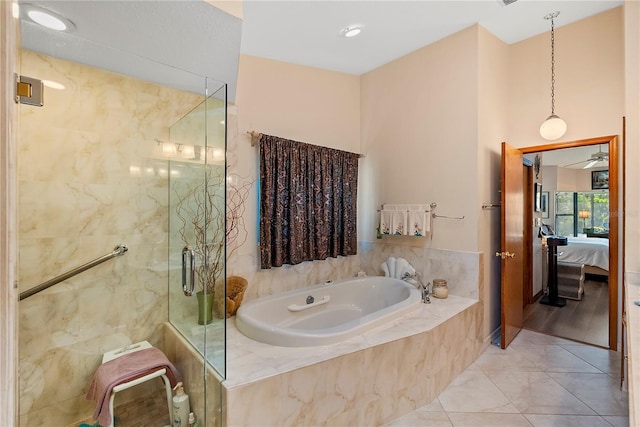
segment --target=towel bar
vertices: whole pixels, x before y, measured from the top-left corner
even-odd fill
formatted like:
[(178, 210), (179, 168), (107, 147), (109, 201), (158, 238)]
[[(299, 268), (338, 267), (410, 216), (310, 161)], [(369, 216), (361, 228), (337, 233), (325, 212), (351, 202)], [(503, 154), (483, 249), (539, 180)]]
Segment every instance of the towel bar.
[(440, 215), (433, 213), (432, 216), (432, 218), (442, 218), (458, 220), (462, 220), (466, 217), (464, 216), (460, 217), (448, 216)]
[(501, 208), (501, 204), (500, 203), (494, 204), (496, 203), (486, 203), (482, 205), (482, 209), (500, 208)]
[(61, 282), (111, 259), (125, 254), (128, 250), (127, 246), (123, 244), (120, 244), (115, 247), (113, 251), (105, 255), (104, 255), (54, 278), (42, 283), (19, 294), (19, 301), (47, 289), (52, 286)]

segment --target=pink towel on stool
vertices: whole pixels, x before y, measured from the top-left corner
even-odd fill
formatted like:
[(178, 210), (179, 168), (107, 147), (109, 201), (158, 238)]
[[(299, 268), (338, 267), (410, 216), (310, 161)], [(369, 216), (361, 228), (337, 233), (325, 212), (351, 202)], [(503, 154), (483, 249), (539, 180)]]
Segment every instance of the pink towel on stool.
[(149, 348), (118, 357), (101, 365), (96, 371), (86, 394), (86, 399), (96, 401), (96, 407), (93, 417), (101, 425), (106, 426), (111, 424), (112, 416), (109, 410), (109, 402), (112, 389), (116, 386), (143, 376), (162, 368), (166, 368), (166, 374), (173, 388), (181, 379), (181, 375), (160, 349), (154, 348)]

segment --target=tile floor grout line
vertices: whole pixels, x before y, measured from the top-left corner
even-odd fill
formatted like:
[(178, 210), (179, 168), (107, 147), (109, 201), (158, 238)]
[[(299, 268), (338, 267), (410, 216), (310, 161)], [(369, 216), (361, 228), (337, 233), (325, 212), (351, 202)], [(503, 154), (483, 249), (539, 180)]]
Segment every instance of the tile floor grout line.
[[(602, 418), (604, 416), (603, 415), (599, 413), (596, 409), (592, 407), (588, 403), (572, 392), (564, 386), (555, 380), (553, 377), (549, 376), (550, 379), (555, 383), (572, 395), (581, 402), (588, 408), (592, 410), (596, 415)], [(596, 375), (605, 375), (607, 374), (601, 373), (581, 373), (579, 374)], [(575, 374), (577, 373), (572, 373), (570, 372), (566, 374)]]

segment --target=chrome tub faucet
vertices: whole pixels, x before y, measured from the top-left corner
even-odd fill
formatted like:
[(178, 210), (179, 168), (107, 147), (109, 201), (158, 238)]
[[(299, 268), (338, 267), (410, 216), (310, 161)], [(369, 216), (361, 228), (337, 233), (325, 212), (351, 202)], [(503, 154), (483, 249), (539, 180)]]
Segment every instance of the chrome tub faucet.
[(425, 286), (419, 277), (419, 273), (417, 272), (413, 274), (409, 273), (410, 272), (405, 272), (401, 279), (411, 284), (417, 288), (421, 293), (422, 302), (426, 304), (431, 304), (430, 298), (429, 283)]

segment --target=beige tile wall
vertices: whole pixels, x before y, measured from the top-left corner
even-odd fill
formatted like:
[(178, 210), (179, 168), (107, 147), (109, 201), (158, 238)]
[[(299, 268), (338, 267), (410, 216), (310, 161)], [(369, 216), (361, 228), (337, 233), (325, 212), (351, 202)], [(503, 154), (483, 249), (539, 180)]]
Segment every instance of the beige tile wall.
[[(221, 383), (221, 378), (209, 365), (205, 364), (202, 357), (180, 334), (171, 324), (167, 323), (165, 327), (165, 352), (168, 358), (173, 361), (177, 369), (182, 373), (185, 386), (185, 391), (189, 396), (190, 407), (196, 418), (202, 422), (202, 427), (218, 427), (222, 426)], [(204, 418), (206, 409), (206, 419)]]
[(167, 320), (167, 166), (160, 154), (156, 139), (168, 140), (169, 126), (201, 101), (202, 97), (25, 50), (22, 61), (23, 73), (32, 77), (57, 81), (65, 86), (64, 90), (46, 89), (44, 108), (21, 106), (19, 165), (19, 278), (21, 291), (111, 251), (116, 244), (124, 242), (130, 249), (126, 255), (107, 262), (21, 302), (19, 308), (20, 425), (46, 425), (54, 418), (61, 426), (82, 419), (92, 412), (93, 404), (84, 399), (86, 388), (105, 351), (130, 343), (145, 340), (163, 348), (163, 325)]

